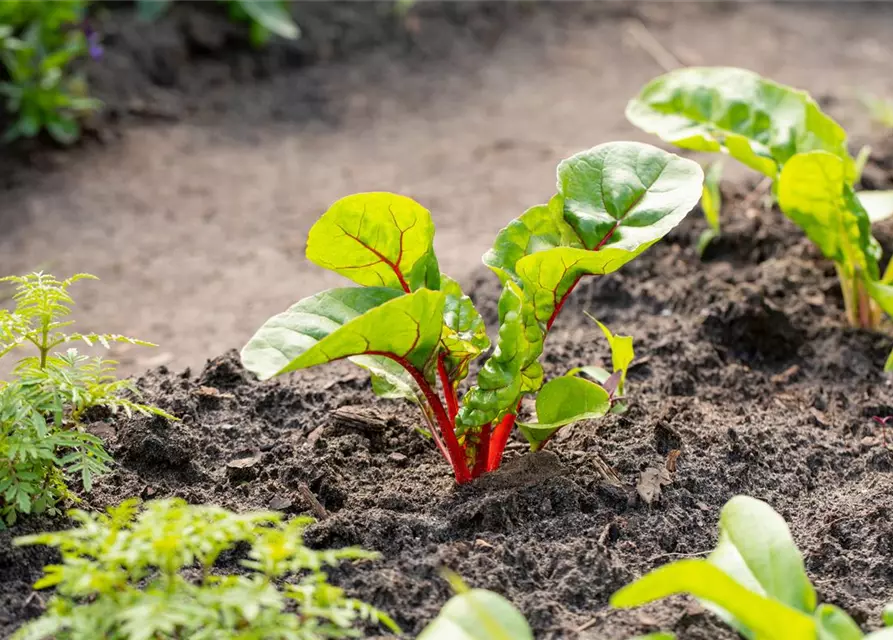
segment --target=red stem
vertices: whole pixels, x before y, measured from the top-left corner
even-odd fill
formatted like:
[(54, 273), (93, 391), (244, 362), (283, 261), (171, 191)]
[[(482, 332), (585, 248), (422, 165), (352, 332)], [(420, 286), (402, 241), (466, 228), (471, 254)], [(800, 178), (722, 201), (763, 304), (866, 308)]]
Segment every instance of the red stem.
[(450, 418), (454, 422), (459, 409), (458, 399), (455, 388), (451, 382), (446, 370), (445, 361), (445, 353), (441, 352), (438, 358), (438, 373), (445, 397)]
[(479, 435), (478, 446), (475, 463), (474, 467), (472, 471), (472, 476), (476, 478), (488, 470), (490, 445), (491, 441), (491, 425), (488, 424), (483, 426)]
[(380, 355), (390, 358), (402, 366), (411, 375), (418, 385), (433, 411), (449, 454), (449, 461), (454, 470), (455, 477), (458, 484), (463, 484), (471, 480), (471, 476), (465, 460), (464, 452), (456, 437), (453, 423), (447, 414), (440, 399), (431, 387), (421, 372), (406, 359), (391, 353), (384, 352), (368, 351), (368, 355)]
[(504, 450), (506, 446), (516, 419), (515, 414), (507, 414), (494, 429), (490, 438), (487, 466), (487, 471), (493, 471), (499, 468)]

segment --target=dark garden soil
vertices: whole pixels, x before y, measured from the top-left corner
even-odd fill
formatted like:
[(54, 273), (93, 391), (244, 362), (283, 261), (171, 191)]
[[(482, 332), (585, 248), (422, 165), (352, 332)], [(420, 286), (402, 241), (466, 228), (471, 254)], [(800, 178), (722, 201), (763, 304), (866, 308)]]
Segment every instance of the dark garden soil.
[[(241, 368), (234, 351), (212, 360), (201, 372), (156, 370), (138, 379), (147, 399), (182, 418), (178, 425), (154, 419), (99, 421), (92, 428), (106, 438), (119, 465), (85, 500), (97, 508), (134, 495), (149, 498), (173, 495), (240, 509), (275, 507), (291, 514), (310, 512), (324, 518), (307, 532), (313, 547), (359, 545), (382, 552), (382, 560), (332, 571), (332, 580), (394, 615), (407, 632), (417, 633), (450, 595), (438, 569), (449, 566), (471, 584), (502, 592), (523, 610), (540, 638), (618, 639), (662, 627), (693, 639), (732, 638), (704, 609), (682, 598), (636, 612), (615, 612), (606, 608), (609, 594), (647, 570), (682, 556), (702, 554), (713, 547), (719, 509), (733, 494), (745, 493), (768, 501), (789, 520), (821, 599), (844, 607), (865, 627), (878, 626), (881, 604), (893, 596), (892, 451), (883, 448), (870, 416), (893, 412), (893, 393), (880, 372), (892, 342), (890, 337), (841, 327), (841, 303), (832, 268), (777, 211), (766, 210), (751, 186), (726, 189), (725, 232), (702, 264), (693, 248), (703, 223), (696, 212), (663, 242), (617, 274), (588, 282), (575, 293), (547, 343), (546, 372), (557, 375), (574, 366), (606, 361), (606, 344), (580, 311), (586, 308), (619, 332), (635, 335), (638, 359), (631, 372), (629, 413), (565, 429), (544, 454), (524, 456), (521, 442), (510, 443), (504, 470), (457, 489), (436, 450), (413, 431), (420, 421), (411, 406), (375, 400), (363, 373), (343, 363), (299, 374), (280, 382), (257, 383)], [(43, 600), (28, 588), (52, 554), (36, 549), (12, 549), (6, 532), (0, 538), (0, 633), (39, 613)], [(672, 451), (681, 450), (672, 483), (649, 505), (635, 488), (644, 469), (663, 467)], [(472, 294), (490, 322), (495, 317), (496, 278), (482, 271)], [(40, 518), (13, 529), (13, 535), (63, 523)], [(888, 252), (893, 234), (880, 232)], [(875, 179), (883, 179), (884, 169), (874, 166)]]

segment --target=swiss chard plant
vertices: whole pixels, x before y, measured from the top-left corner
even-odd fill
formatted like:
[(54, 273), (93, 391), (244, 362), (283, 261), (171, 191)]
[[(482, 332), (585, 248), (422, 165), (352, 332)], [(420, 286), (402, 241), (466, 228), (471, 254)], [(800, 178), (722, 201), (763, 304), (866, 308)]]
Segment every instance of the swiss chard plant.
[[(773, 192), (783, 213), (800, 227), (837, 268), (848, 320), (854, 327), (877, 328), (883, 312), (893, 315), (893, 268), (879, 272), (880, 246), (872, 234), (871, 222), (893, 215), (893, 198), (890, 192), (856, 192), (860, 164), (848, 153), (846, 133), (807, 93), (776, 83), (740, 68), (683, 68), (652, 80), (628, 106), (626, 114), (631, 123), (684, 149), (725, 153), (773, 180)], [(893, 369), (893, 353), (887, 367)]]
[(61, 347), (77, 342), (107, 346), (114, 341), (147, 346), (145, 342), (114, 334), (65, 333), (72, 322), (67, 319), (73, 301), (67, 289), (73, 284), (91, 276), (80, 274), (61, 281), (48, 274), (37, 273), (26, 276), (3, 278), (0, 282), (16, 285), (12, 310), (0, 309), (0, 359), (22, 349), (30, 349), (32, 354), (17, 361), (9, 381), (0, 381), (0, 526), (14, 524), (19, 514), (55, 512), (58, 501), (71, 496), (66, 485), (66, 476), (77, 476), (89, 492), (94, 477), (106, 471), (111, 460), (99, 438), (85, 431), (81, 420), (89, 409), (100, 406), (113, 412), (152, 414), (175, 419), (160, 409), (137, 402), (138, 393), (131, 380), (118, 380), (114, 374), (115, 362), (81, 355), (73, 349), (57, 352)]
[(475, 383), (460, 397), (459, 389), (473, 361), (491, 346), (483, 320), (458, 283), (441, 272), (433, 249), (434, 227), (429, 211), (408, 197), (387, 193), (363, 193), (339, 199), (310, 229), (306, 254), (312, 262), (349, 278), (362, 287), (335, 288), (304, 299), (266, 322), (241, 351), (243, 365), (263, 379), (345, 358), (370, 371), (375, 392), (384, 397), (410, 399), (420, 406), (435, 444), (453, 468), (457, 482), (464, 483), (499, 466), (523, 397), (536, 394), (537, 421), (518, 425), (534, 450), (542, 447), (560, 427), (576, 421), (603, 416), (619, 398), (631, 347), (623, 339), (611, 342), (624, 352), (614, 362), (622, 364), (603, 385), (576, 375), (558, 376), (545, 383), (541, 358), (544, 341), (571, 293), (583, 277), (613, 273), (659, 240), (683, 219), (700, 197), (703, 174), (698, 164), (641, 143), (619, 142), (601, 145), (560, 162), (556, 193), (548, 203), (531, 208), (501, 231), (483, 259), (504, 285), (498, 304), (499, 328), (492, 353), (481, 366)]
[[(341, 589), (329, 584), (323, 569), (348, 561), (375, 559), (376, 554), (353, 548), (314, 551), (303, 545), (302, 532), (312, 520), (299, 517), (286, 522), (275, 512), (234, 513), (218, 507), (188, 505), (180, 500), (158, 500), (141, 506), (131, 499), (101, 515), (75, 510), (69, 515), (80, 525), (72, 530), (17, 538), (16, 545), (46, 545), (59, 549), (62, 562), (45, 567), (45, 575), (34, 586), (38, 589), (55, 588), (44, 614), (16, 631), (13, 640), (139, 640), (232, 638), (298, 640), (363, 637), (363, 625), (381, 623), (397, 634), (401, 631), (388, 616), (369, 605), (346, 596)], [(222, 554), (242, 556), (238, 575), (222, 574), (214, 568)]]
[[(685, 559), (660, 567), (614, 594), (611, 605), (620, 608), (636, 607), (671, 595), (685, 593), (697, 597), (704, 605), (745, 638), (759, 640), (893, 640), (893, 627), (865, 635), (849, 615), (836, 606), (818, 603), (815, 591), (806, 574), (802, 557), (783, 518), (764, 502), (745, 496), (738, 496), (731, 499), (721, 511), (719, 542), (707, 559)], [(884, 623), (893, 624), (888, 613)]]

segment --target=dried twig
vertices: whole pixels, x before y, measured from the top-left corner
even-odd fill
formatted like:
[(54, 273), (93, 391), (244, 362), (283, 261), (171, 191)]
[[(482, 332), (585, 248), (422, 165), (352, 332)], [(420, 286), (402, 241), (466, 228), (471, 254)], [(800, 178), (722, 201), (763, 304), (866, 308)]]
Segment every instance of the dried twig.
[(312, 511), (319, 520), (326, 520), (329, 516), (327, 511), (307, 485), (304, 483), (298, 484), (298, 490), (305, 502), (308, 503)]
[(659, 42), (658, 40), (641, 20), (637, 19), (631, 19), (628, 24), (628, 31), (631, 36), (642, 49), (652, 57), (655, 61), (665, 72), (669, 72), (684, 66), (677, 57)]

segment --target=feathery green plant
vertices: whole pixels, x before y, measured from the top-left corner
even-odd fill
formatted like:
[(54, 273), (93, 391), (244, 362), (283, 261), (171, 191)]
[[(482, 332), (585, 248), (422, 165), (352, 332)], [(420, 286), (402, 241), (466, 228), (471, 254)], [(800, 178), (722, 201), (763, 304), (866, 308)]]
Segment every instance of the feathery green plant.
[[(91, 640), (98, 637), (110, 640), (195, 640), (221, 638), (303, 640), (362, 637), (362, 625), (380, 623), (399, 634), (400, 630), (389, 617), (366, 603), (347, 597), (341, 589), (329, 584), (322, 569), (345, 561), (373, 559), (378, 555), (356, 548), (316, 551), (303, 546), (302, 533), (312, 518), (295, 518), (285, 523), (277, 512), (234, 513), (216, 506), (192, 506), (178, 499), (147, 502), (141, 509), (137, 500), (129, 500), (109, 510), (107, 515), (74, 510), (69, 515), (81, 525), (73, 530), (17, 538), (16, 545), (46, 545), (60, 549), (62, 564), (49, 565), (34, 588), (56, 588), (44, 615), (18, 629), (13, 640)], [(213, 568), (223, 552), (238, 553), (238, 544), (251, 545), (240, 563), (247, 571), (239, 575), (219, 575)], [(191, 569), (199, 569), (195, 580), (185, 573)]]
[(0, 527), (13, 524), (20, 514), (55, 512), (57, 503), (70, 495), (65, 482), (65, 475), (78, 474), (84, 488), (89, 491), (94, 477), (106, 471), (111, 460), (99, 438), (84, 431), (81, 422), (86, 411), (94, 407), (103, 407), (112, 412), (137, 413), (175, 419), (160, 409), (136, 402), (137, 390), (131, 380), (116, 380), (114, 361), (84, 356), (72, 348), (62, 353), (53, 353), (56, 348), (75, 341), (106, 346), (114, 342), (153, 346), (149, 343), (114, 334), (64, 332), (73, 323), (67, 319), (73, 301), (67, 289), (78, 280), (95, 278), (86, 274), (78, 274), (62, 281), (42, 272), (24, 276), (1, 278), (0, 283), (13, 283), (16, 288), (13, 310), (0, 309), (0, 359), (20, 348), (33, 348), (37, 353), (19, 360), (9, 381), (0, 381)]

